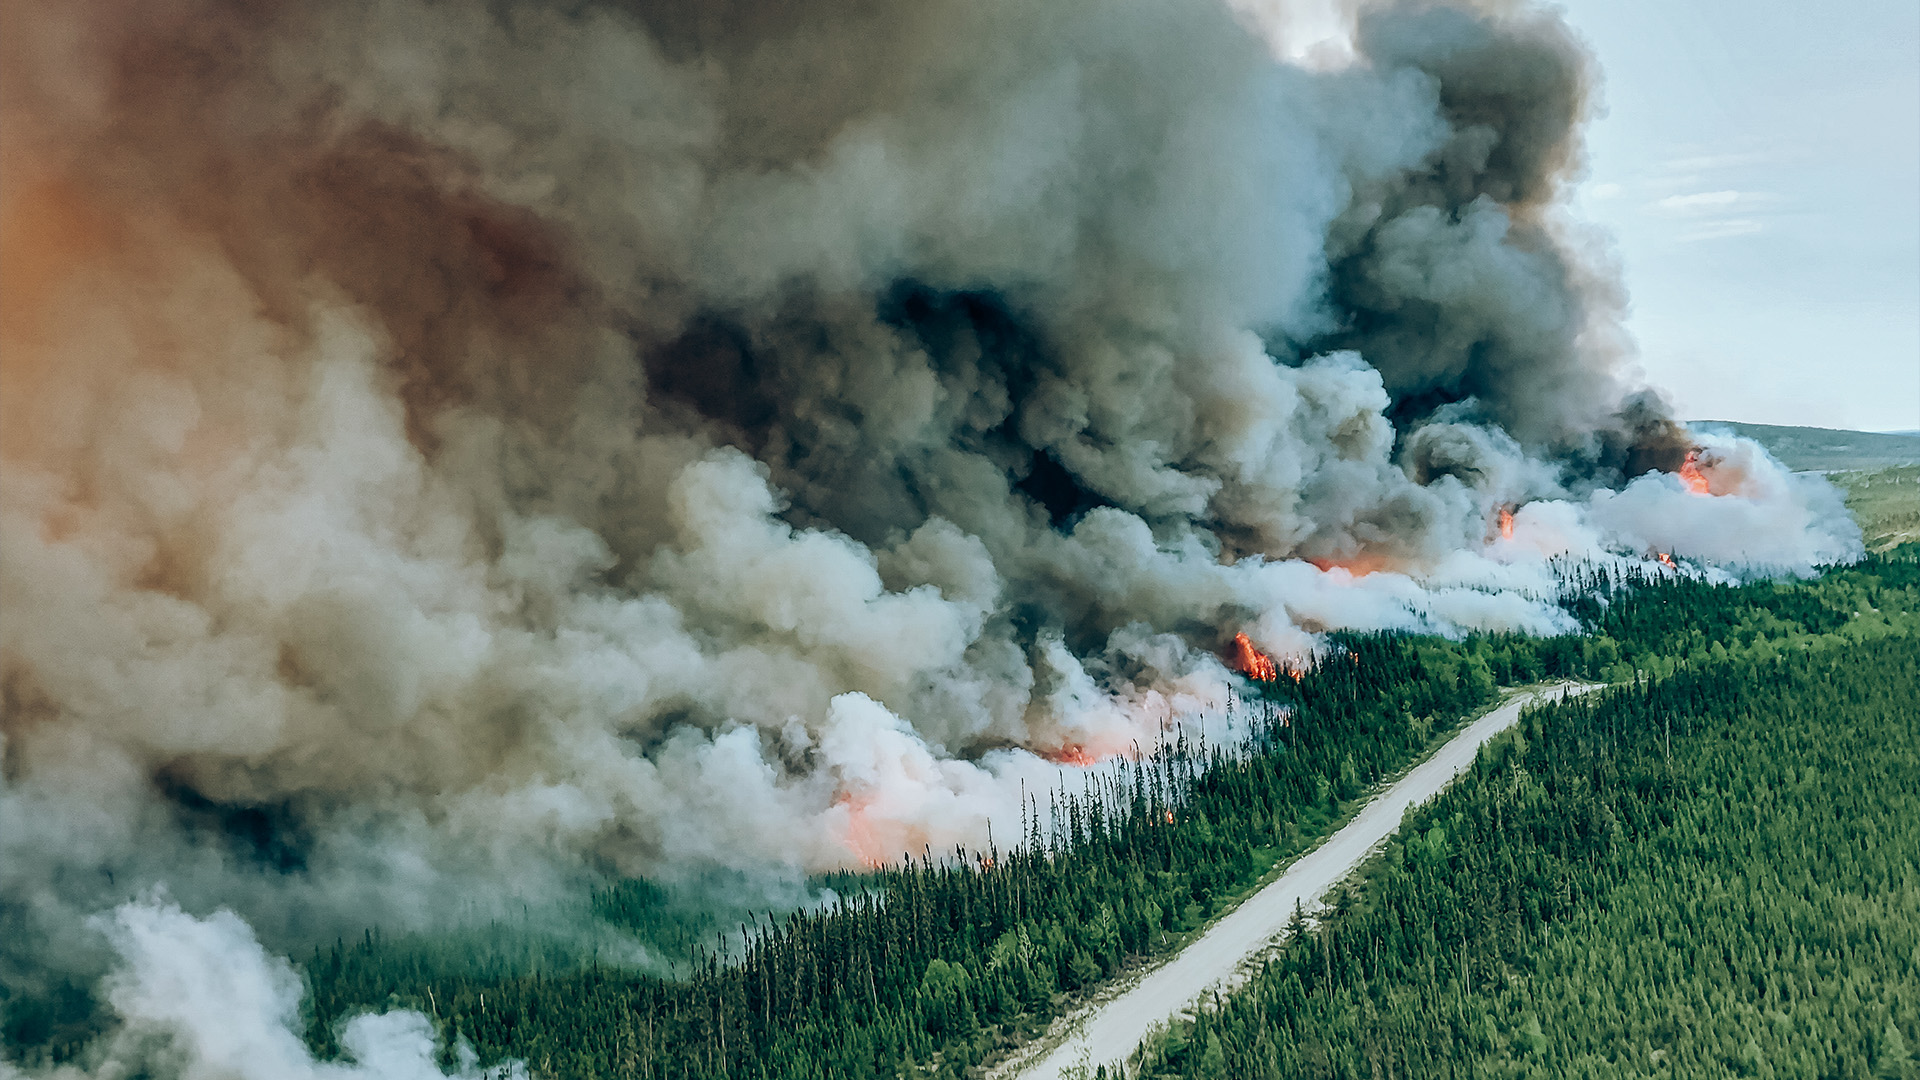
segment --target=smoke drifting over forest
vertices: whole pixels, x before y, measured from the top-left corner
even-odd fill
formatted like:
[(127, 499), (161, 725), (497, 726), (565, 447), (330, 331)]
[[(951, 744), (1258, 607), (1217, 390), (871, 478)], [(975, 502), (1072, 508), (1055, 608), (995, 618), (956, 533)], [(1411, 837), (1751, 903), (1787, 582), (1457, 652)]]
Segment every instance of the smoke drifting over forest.
[(1524, 4), (1371, 4), (1352, 12), (1342, 55), (1296, 63), (1291, 17), (1198, 0), (260, 3), (5, 0), (3, 362), (0, 366), (0, 985), (99, 968), (108, 939), (134, 959), (138, 910), (105, 937), (85, 920), (159, 883), (192, 912), (230, 905), (274, 944), (494, 911), (608, 874), (672, 877), (714, 868), (797, 873), (981, 840), (1019, 818), (1018, 791), (1217, 706), (1231, 677), (1217, 658), (1236, 632), (1292, 657), (1330, 628), (1561, 630), (1547, 557), (1678, 553), (1705, 561), (1803, 567), (1855, 553), (1859, 536), (1825, 483), (1788, 474), (1750, 442), (1691, 436), (1636, 379), (1605, 247), (1562, 214), (1596, 87), (1592, 61), (1555, 13)]

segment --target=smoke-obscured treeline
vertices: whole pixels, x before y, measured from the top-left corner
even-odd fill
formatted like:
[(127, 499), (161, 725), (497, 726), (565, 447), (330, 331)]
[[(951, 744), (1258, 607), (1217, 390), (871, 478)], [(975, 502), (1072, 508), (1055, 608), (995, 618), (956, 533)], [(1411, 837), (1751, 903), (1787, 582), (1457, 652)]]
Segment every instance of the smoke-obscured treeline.
[(1568, 203), (1598, 91), (1595, 62), (1555, 7), (1535, 0), (1371, 0), (1344, 10), (1327, 63), (1305, 63), (1303, 25), (1216, 0), (517, 0), (461, 5), (421, 0), (7, 0), (0, 15), (0, 607), (0, 995), (108, 976), (116, 960), (89, 919), (163, 886), (183, 912), (233, 911), (273, 953), (302, 952), (373, 922), (401, 933), (510, 916), (604, 879), (756, 870), (782, 884), (900, 851), (983, 843), (1018, 826), (1018, 793), (1080, 757), (1106, 757), (1225, 692), (1219, 651), (1240, 632), (1269, 653), (1298, 657), (1331, 630), (1563, 632), (1547, 559), (1668, 556), (1805, 569), (1854, 557), (1859, 533), (1824, 480), (1790, 474), (1752, 441), (1684, 429), (1636, 373), (1615, 268)]
[(1483, 756), (1471, 777), (1419, 812), (1316, 932), (1302, 934), (1247, 988), (1157, 1041), (1138, 1077), (1259, 1077), (1916, 1076), (1920, 1039), (1920, 833), (1920, 638), (1910, 635), (1717, 663), (1526, 714), (1520, 737)]
[(1180, 742), (1096, 776), (1081, 792), (1037, 792), (1029, 833), (998, 851), (947, 854), (869, 876), (828, 879), (846, 901), (825, 911), (793, 918), (732, 965), (709, 954), (691, 983), (679, 984), (591, 970), (559, 978), (409, 980), (403, 951), (371, 943), (318, 953), (307, 967), (315, 993), (310, 1038), (323, 1051), (339, 1050), (331, 1035), (339, 1019), (368, 1004), (425, 999), (428, 984), (450, 1031), (471, 1037), (490, 1057), (523, 1058), (542, 1076), (892, 1076), (913, 1062), (935, 1061), (960, 1070), (1054, 1015), (1073, 992), (1090, 988), (1129, 962), (1175, 945), (1276, 862), (1315, 840), (1371, 783), (1416, 759), (1454, 718), (1493, 697), (1496, 680), (1485, 658), (1467, 649), (1405, 638), (1371, 637), (1348, 642), (1349, 652), (1257, 707), (1264, 710), (1266, 750), (1250, 753)]
[[(1811, 571), (1861, 553), (1860, 531), (1826, 480), (1792, 473), (1751, 439), (1685, 428), (1637, 371), (1615, 263), (1571, 203), (1601, 91), (1595, 58), (1549, 0), (1342, 0), (1324, 14), (1240, 0), (335, 0), (0, 0), (0, 1027), (0, 1080), (93, 1032), (75, 1067), (92, 1079), (367, 1080), (430, 1075), (434, 1038), (470, 1029), (481, 1051), (584, 1072), (637, 1030), (680, 1066), (763, 1051), (705, 1046), (748, 991), (736, 973), (675, 989), (608, 976), (609, 1022), (583, 1004), (579, 956), (627, 973), (713, 932), (695, 903), (608, 882), (745, 880), (736, 907), (794, 911), (813, 876), (1018, 837), (1022, 803), (1167, 730), (1195, 744), (1160, 767), (1210, 770), (1190, 722), (1217, 712), (1235, 679), (1221, 657), (1239, 635), (1279, 661), (1299, 660), (1342, 632), (1570, 634), (1577, 621), (1554, 602), (1556, 559)], [(1230, 760), (1212, 829), (1061, 887), (1058, 911), (1014, 912), (1056, 990), (1145, 947), (1246, 875), (1210, 856), (1250, 837), (1277, 856), (1344, 792), (1398, 766), (1498, 680), (1636, 664), (1643, 646), (1486, 640), (1366, 645), (1423, 672), (1363, 674), (1350, 725), (1262, 764)], [(920, 1006), (927, 957), (964, 958), (968, 942), (936, 937), (875, 977), (871, 1025), (819, 1008), (784, 1028), (770, 1055), (831, 1035), (921, 1057), (1004, 1021), (973, 1001), (937, 1032)], [(289, 958), (361, 938), (360, 959), (316, 983), (321, 1041), (359, 1064), (320, 1067), (297, 1032), (304, 984)], [(1155, 866), (1154, 916), (1114, 905), (1123, 883)], [(389, 997), (415, 1005), (333, 1032), (330, 1018)], [(1454, 673), (1416, 710), (1398, 699), (1430, 669)], [(1085, 935), (1102, 904), (1112, 911), (1123, 946)], [(819, 934), (878, 935), (850, 908)], [(518, 995), (530, 1003), (497, 1032), (492, 1009)], [(1026, 869), (951, 887), (992, 892)], [(928, 869), (880, 887), (936, 887)]]
[[(1580, 899), (1625, 880), (1635, 843), (1648, 842), (1637, 802), (1600, 811), (1594, 799), (1641, 800), (1668, 823), (1680, 794), (1631, 784), (1644, 716), (1673, 714), (1676, 761), (1716, 768), (1691, 747), (1710, 742), (1692, 715), (1793, 715), (1804, 730), (1833, 704), (1814, 692), (1839, 661), (1783, 661), (1806, 647), (1901, 636), (1905, 643), (1870, 665), (1897, 683), (1920, 610), (1920, 566), (1909, 547), (1807, 583), (1719, 586), (1679, 577), (1590, 580), (1592, 600), (1573, 605), (1588, 634), (1545, 639), (1481, 636), (1458, 642), (1395, 635), (1348, 638), (1298, 684), (1282, 679), (1253, 704), (1263, 735), (1249, 751), (1179, 743), (1095, 777), (1082, 792), (1035, 792), (1029, 832), (985, 853), (928, 853), (899, 869), (829, 880), (844, 902), (770, 926), (764, 913), (743, 961), (737, 933), (725, 959), (707, 955), (687, 979), (663, 980), (605, 966), (513, 963), (497, 940), (363, 937), (309, 957), (307, 1039), (324, 1057), (341, 1053), (341, 1020), (372, 1007), (412, 1006), (431, 1017), (448, 1063), (464, 1040), (486, 1061), (525, 1061), (536, 1077), (892, 1076), (919, 1062), (956, 1076), (1050, 1020), (1085, 990), (1136, 960), (1173, 947), (1280, 860), (1314, 842), (1374, 782), (1414, 760), (1463, 714), (1493, 699), (1497, 686), (1554, 677), (1674, 677), (1659, 690), (1530, 721), (1529, 755), (1570, 744), (1620, 761), (1586, 780), (1603, 793), (1530, 802), (1553, 849), (1484, 848), (1520, 842), (1443, 824), (1397, 856), (1443, 886), (1423, 917), (1450, 919), (1486, 908), (1495, 936), (1435, 937), (1484, 973), (1487, 956), (1513, 956), (1529, 940), (1500, 934), (1574, 916)], [(74, 1052), (90, 1032), (85, 997), (14, 1004), (7, 1035), (51, 1058)], [(657, 943), (712, 933), (638, 883), (596, 897), (600, 913)], [(1223, 1035), (1210, 1028), (1167, 1047), (1170, 1071), (1211, 1067), (1217, 1045), (1239, 1053), (1271, 1053), (1273, 1034)], [(1483, 780), (1433, 813), (1472, 815), (1498, 786)], [(1570, 716), (1586, 727), (1613, 722), (1614, 751), (1564, 734)], [(1532, 874), (1549, 859), (1574, 860), (1587, 878)], [(1395, 969), (1415, 998), (1450, 985)], [(1557, 785), (1574, 757), (1525, 768)], [(1464, 1046), (1514, 1046), (1512, 1030), (1487, 1044), (1478, 1018)], [(1910, 753), (1912, 743), (1864, 728), (1857, 737)], [(1609, 863), (1581, 847), (1606, 841)], [(1403, 961), (1427, 970), (1417, 949)]]

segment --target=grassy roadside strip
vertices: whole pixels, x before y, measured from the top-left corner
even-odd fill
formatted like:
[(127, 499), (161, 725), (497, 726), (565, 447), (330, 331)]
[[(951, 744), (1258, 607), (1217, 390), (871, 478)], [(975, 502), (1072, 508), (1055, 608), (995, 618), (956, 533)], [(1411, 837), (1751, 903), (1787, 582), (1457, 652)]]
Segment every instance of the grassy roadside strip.
[(1486, 751), (1472, 776), (1418, 813), (1315, 929), (1296, 936), (1246, 988), (1165, 1033), (1140, 1056), (1132, 1075), (1158, 1077), (1912, 1076), (1920, 1032), (1920, 652), (1920, 637), (1835, 633), (1773, 656), (1694, 666), (1673, 676), (1526, 713), (1521, 730)]
[(1045, 1030), (1034, 1034), (982, 1064), (988, 1067), (987, 1075), (997, 1077), (1013, 1075), (1021, 1067), (1044, 1056), (1071, 1034), (1080, 1018), (1103, 1003), (1125, 993), (1162, 964), (1167, 962), (1241, 906), (1244, 902), (1283, 876), (1296, 862), (1322, 847), (1353, 820), (1373, 799), (1397, 783), (1478, 720), (1519, 696), (1559, 684), (1541, 684), (1503, 689), (1499, 697), (1463, 715), (1458, 722), (1433, 732), (1426, 745), (1404, 766), (1380, 778), (1355, 797), (1340, 801), (1337, 811), (1302, 844), (1256, 849), (1255, 859), (1271, 857), (1274, 861), (1267, 871), (1251, 881), (1222, 895), (1214, 913), (1202, 923), (1186, 931), (1166, 933), (1152, 952), (1132, 958), (1114, 974), (1085, 993), (1067, 995), (1059, 1002), (1062, 1010)]

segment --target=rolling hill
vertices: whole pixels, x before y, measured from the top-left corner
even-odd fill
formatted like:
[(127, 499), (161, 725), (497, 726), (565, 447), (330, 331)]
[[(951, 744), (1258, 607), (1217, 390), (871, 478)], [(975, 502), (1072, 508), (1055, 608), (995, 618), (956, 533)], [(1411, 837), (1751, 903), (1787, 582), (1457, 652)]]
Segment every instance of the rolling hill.
[(1873, 470), (1892, 466), (1920, 464), (1920, 433), (1881, 433), (1808, 427), (1766, 425), (1714, 420), (1689, 421), (1694, 429), (1725, 430), (1757, 440), (1783, 463), (1794, 470), (1827, 472)]

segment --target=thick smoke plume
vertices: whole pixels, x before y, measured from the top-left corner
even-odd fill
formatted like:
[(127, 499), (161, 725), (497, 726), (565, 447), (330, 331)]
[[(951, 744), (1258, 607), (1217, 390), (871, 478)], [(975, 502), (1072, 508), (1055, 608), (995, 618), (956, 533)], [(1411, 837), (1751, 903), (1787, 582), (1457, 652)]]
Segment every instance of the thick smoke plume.
[[(124, 1077), (161, 1075), (210, 1080), (526, 1080), (518, 1063), (481, 1071), (471, 1047), (456, 1047), (457, 1068), (451, 1074), (438, 1067), (436, 1038), (429, 1018), (411, 1010), (362, 1015), (345, 1023), (339, 1038), (351, 1061), (335, 1063), (316, 1062), (300, 1035), (301, 978), (287, 961), (267, 954), (244, 921), (227, 909), (198, 920), (162, 898), (124, 904), (96, 922), (120, 957), (105, 983), (106, 1000), (121, 1022), (112, 1037), (93, 1048), (85, 1067), (72, 1065), (40, 1074), (43, 1080), (119, 1080)], [(0, 1060), (0, 1080), (29, 1080), (20, 1070)]]
[(1595, 92), (1591, 60), (1553, 12), (1519, 3), (1380, 3), (1347, 12), (1347, 36), (1300, 63), (1302, 22), (1203, 0), (286, 3), (5, 0), (0, 419), (0, 984), (20, 992), (109, 963), (87, 918), (161, 882), (191, 911), (231, 906), (275, 944), (492, 911), (607, 875), (847, 866), (1013, 832), (1019, 792), (1218, 705), (1230, 678), (1215, 657), (1238, 631), (1287, 656), (1336, 627), (1563, 630), (1546, 558), (1670, 553), (1800, 568), (1858, 551), (1857, 534), (1825, 484), (1787, 474), (1749, 443), (1691, 436), (1636, 382), (1618, 321), (1624, 301), (1601, 250), (1560, 208)]

